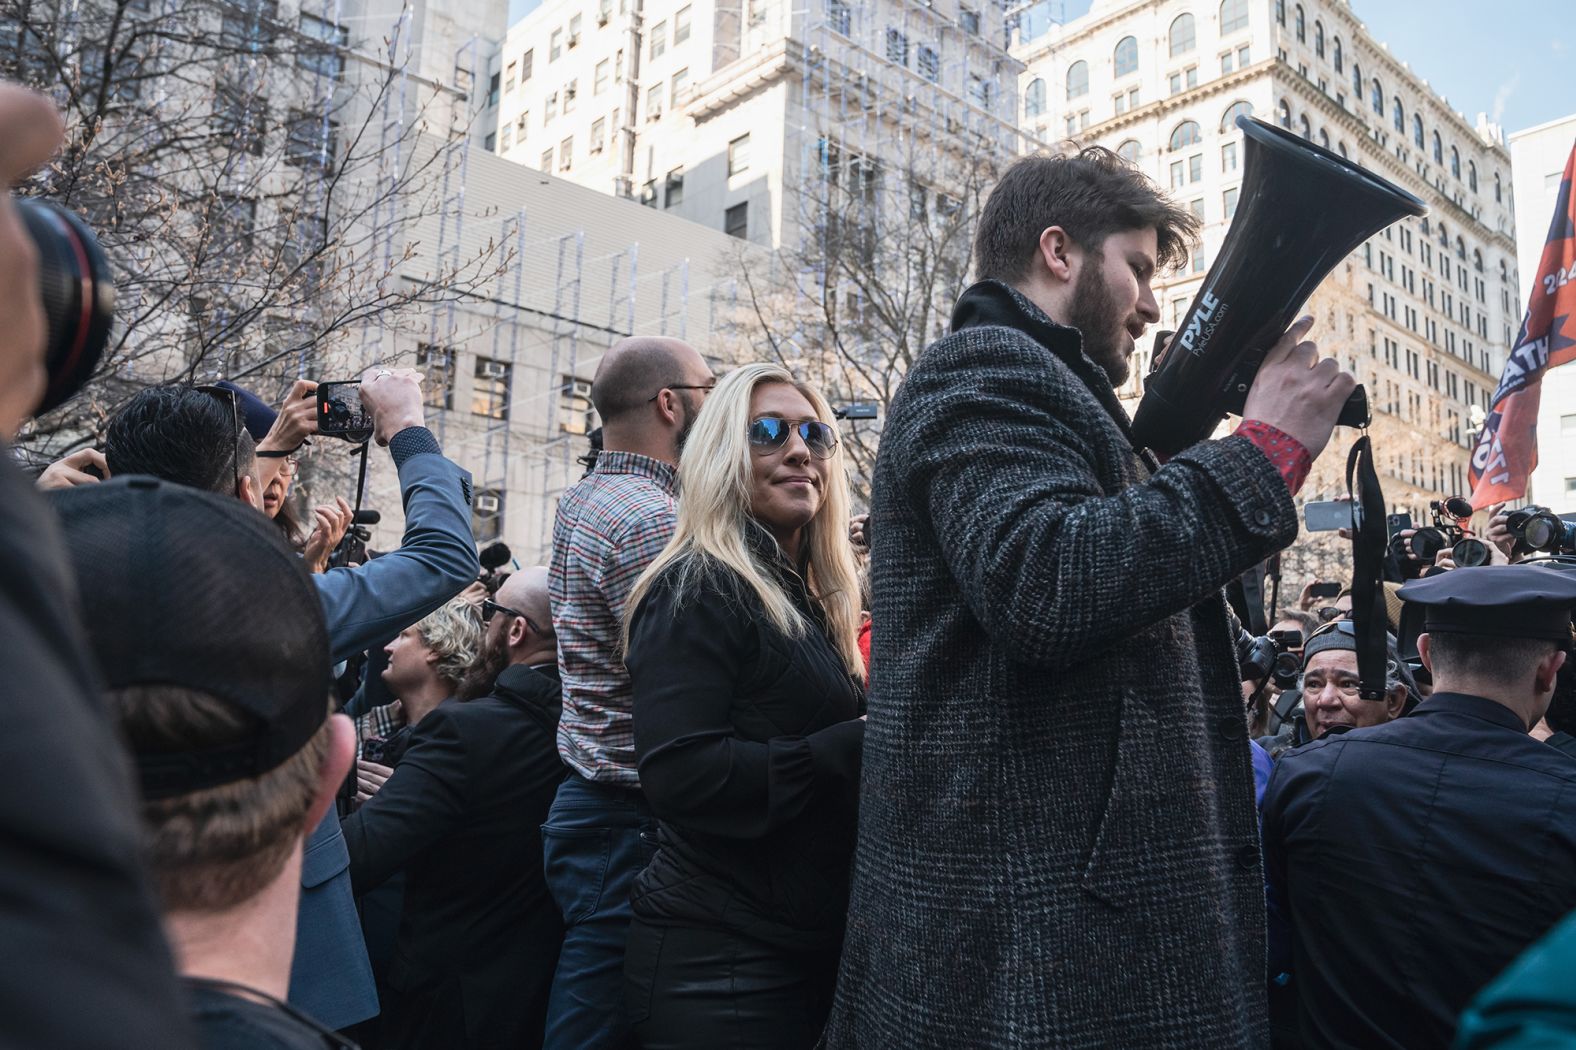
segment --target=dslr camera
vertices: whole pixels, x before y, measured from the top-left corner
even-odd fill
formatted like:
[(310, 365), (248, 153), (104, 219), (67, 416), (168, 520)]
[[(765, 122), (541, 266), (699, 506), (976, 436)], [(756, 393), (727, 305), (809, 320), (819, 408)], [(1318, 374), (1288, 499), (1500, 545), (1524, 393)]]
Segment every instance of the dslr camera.
[(1521, 556), (1536, 552), (1552, 554), (1576, 554), (1576, 523), (1564, 520), (1546, 507), (1531, 505), (1509, 512), (1505, 525), (1515, 540), (1514, 554)]
[(1401, 515), (1391, 516), (1390, 551), (1400, 565), (1404, 576), (1415, 578), (1431, 565), (1439, 552), (1449, 546), (1456, 567), (1471, 567), (1489, 564), (1492, 552), (1484, 541), (1467, 535), (1463, 523), (1471, 517), (1473, 509), (1469, 500), (1459, 496), (1452, 496), (1440, 501), (1431, 501), (1429, 507), (1434, 525), (1419, 528), (1408, 538), (1398, 534), (1411, 526), (1409, 518)]
[(1262, 682), (1270, 678), (1278, 688), (1284, 691), (1295, 686), (1301, 671), (1303, 638), (1301, 630), (1272, 631), (1265, 635), (1255, 637), (1244, 635), (1239, 641), (1238, 653), (1242, 680)]

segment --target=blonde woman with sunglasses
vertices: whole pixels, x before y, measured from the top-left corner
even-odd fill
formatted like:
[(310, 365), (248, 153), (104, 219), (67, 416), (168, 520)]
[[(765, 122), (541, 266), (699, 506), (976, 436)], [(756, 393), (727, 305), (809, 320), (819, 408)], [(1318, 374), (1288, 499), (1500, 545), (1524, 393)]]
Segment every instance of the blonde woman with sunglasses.
[(633, 686), (635, 739), (641, 782), (660, 822), (653, 860), (636, 882), (625, 968), (629, 1020), (645, 1050), (734, 1046), (808, 1049), (816, 1042), (830, 1006), (841, 943), (856, 819), (863, 704), (856, 569), (849, 541), (849, 501), (844, 462), (831, 409), (819, 392), (774, 365), (749, 365), (723, 378), (704, 405), (680, 459), (677, 527), (673, 539), (637, 582), (628, 605), (626, 659)]

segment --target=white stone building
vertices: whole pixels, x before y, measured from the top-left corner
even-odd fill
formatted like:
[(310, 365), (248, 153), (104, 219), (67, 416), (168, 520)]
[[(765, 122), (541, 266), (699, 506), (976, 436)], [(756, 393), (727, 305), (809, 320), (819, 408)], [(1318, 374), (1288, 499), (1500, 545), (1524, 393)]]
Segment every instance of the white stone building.
[[(1353, 253), (1314, 293), (1308, 308), (1319, 320), (1313, 337), (1358, 374), (1376, 411), (1375, 443), (1389, 501), (1420, 516), (1428, 499), (1463, 492), (1473, 434), (1519, 319), (1509, 155), (1499, 131), (1480, 117), (1475, 127), (1369, 33), (1345, 0), (1096, 0), (1089, 14), (1014, 47), (1024, 62), (1022, 123), (1038, 137), (1103, 145), (1121, 153), (1204, 220), (1203, 242), (1182, 273), (1157, 284), (1165, 327), (1185, 311), (1223, 240), (1242, 188), (1244, 142), (1233, 121), (1242, 112), (1277, 123), (1364, 166), (1424, 199), (1428, 217), (1397, 222)], [(1304, 494), (1317, 499), (1344, 488), (1328, 455)], [(1126, 396), (1140, 394), (1142, 378), (1134, 378)], [(1134, 374), (1147, 370), (1147, 346)]]
[(793, 191), (852, 155), (890, 168), (911, 162), (913, 135), (933, 133), (926, 155), (985, 147), (1007, 153), (1016, 149), (1015, 94), (1019, 66), (1006, 51), (1002, 0), (885, 0), (860, 4), (842, 0), (647, 0), (637, 12), (626, 0), (548, 0), (509, 30), (501, 57), (503, 77), (495, 145), (499, 154), (607, 193), (628, 197), (754, 242), (776, 246), (789, 243), (801, 219)]
[[(1567, 160), (1576, 141), (1576, 114), (1510, 135), (1517, 217), (1517, 255), (1521, 279), (1516, 306), (1524, 313), (1531, 294)], [(1560, 513), (1576, 512), (1576, 368), (1568, 365), (1547, 372), (1543, 380), (1538, 423), (1538, 464), (1531, 478), (1529, 501), (1548, 506)]]

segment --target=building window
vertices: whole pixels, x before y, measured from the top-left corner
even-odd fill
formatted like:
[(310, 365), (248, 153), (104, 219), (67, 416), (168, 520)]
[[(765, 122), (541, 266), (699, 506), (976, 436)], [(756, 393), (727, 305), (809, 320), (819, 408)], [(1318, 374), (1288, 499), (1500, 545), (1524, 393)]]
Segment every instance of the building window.
[(549, 95), (546, 100), (544, 106), (544, 126), (557, 117), (558, 95), (555, 91)]
[(1432, 152), (1434, 163), (1443, 164), (1442, 147), (1442, 141), (1439, 133), (1435, 131), (1432, 136)]
[(1294, 30), (1296, 38), (1299, 43), (1306, 43), (1306, 30), (1305, 17), (1303, 7), (1299, 4), (1294, 9)]
[(1321, 59), (1325, 58), (1325, 36), (1323, 27), (1321, 21), (1316, 20), (1314, 27), (1314, 48), (1316, 56)]
[(1228, 174), (1236, 172), (1239, 167), (1238, 144), (1234, 142), (1222, 144), (1221, 151), (1221, 165), (1223, 173)]
[(602, 153), (605, 130), (605, 118), (599, 118), (593, 122), (590, 132), (589, 153), (594, 154)]
[(1087, 62), (1083, 61), (1077, 61), (1070, 66), (1067, 73), (1066, 88), (1066, 96), (1069, 100), (1084, 96), (1089, 90), (1089, 72)]
[(1239, 188), (1233, 188), (1224, 191), (1223, 198), (1223, 211), (1225, 218), (1229, 221), (1234, 215), (1237, 207), (1239, 196)]
[(937, 51), (926, 45), (919, 45), (917, 57), (917, 69), (928, 80), (934, 82), (939, 80), (940, 68), (940, 59)]
[(1363, 80), (1361, 72), (1360, 65), (1354, 61), (1353, 65), (1352, 86), (1356, 100), (1356, 104), (1360, 106), (1363, 94)]
[(670, 99), (675, 106), (678, 104), (680, 92), (686, 88), (689, 73), (687, 67), (676, 72), (673, 76), (671, 82), (671, 92)]
[(564, 91), (563, 108), (563, 112), (567, 114), (573, 110), (578, 91), (578, 79), (572, 79), (566, 87)]
[(545, 173), (552, 173), (553, 152), (550, 147), (542, 153), (540, 160), (540, 165), (539, 170)]
[(1332, 56), (1334, 71), (1338, 74), (1344, 74), (1343, 50), (1340, 38), (1338, 36), (1334, 38)]
[(1376, 77), (1372, 82), (1371, 95), (1371, 102), (1374, 112), (1381, 117), (1384, 115), (1384, 95), (1381, 83)]
[(337, 77), (343, 73), (345, 68), (344, 54), (348, 43), (348, 31), (346, 27), (303, 12), (300, 16), (299, 27), (302, 35), (312, 42), (302, 47), (297, 56), (297, 67), (326, 77)]
[(512, 125), (505, 125), (501, 131), (501, 149), (508, 150), (512, 144)]
[(1290, 130), (1292, 126), (1291, 114), (1289, 104), (1286, 99), (1281, 99), (1278, 105), (1278, 121), (1284, 129)]
[(583, 20), (581, 15), (577, 14), (570, 19), (567, 46), (572, 49), (578, 45), (580, 39)]
[(534, 63), (534, 49), (530, 49), (525, 52), (521, 60), (521, 68), (520, 83), (522, 86), (532, 78)]
[(1134, 165), (1138, 164), (1141, 156), (1141, 145), (1136, 139), (1130, 139), (1123, 142), (1117, 150), (1118, 156), (1129, 163)]
[(1327, 129), (1321, 128), (1319, 132), (1319, 145), (1328, 151), (1331, 147), (1331, 142)]
[(473, 500), (471, 519), (473, 537), (477, 543), (488, 543), (498, 539), (502, 533), (504, 494), (502, 490), (494, 488), (476, 489)]
[(977, 12), (966, 7), (959, 7), (959, 23), (965, 32), (978, 36), (980, 32), (980, 17)]
[(484, 137), (484, 149), (491, 152), (496, 150), (497, 133), (490, 133)]
[(593, 91), (594, 95), (601, 95), (606, 88), (608, 80), (609, 61), (604, 59), (596, 64), (594, 72), (594, 78)]
[(287, 128), (285, 162), (293, 166), (311, 168), (327, 173), (332, 173), (337, 154), (338, 122), (330, 119), (325, 127), (321, 113), (304, 110), (293, 110)]
[(522, 143), (526, 140), (529, 121), (529, 111), (522, 111), (516, 122), (516, 139), (517, 143)]
[(1311, 124), (1308, 116), (1304, 114), (1299, 117), (1299, 134), (1306, 140), (1311, 141), (1312, 137), (1311, 132)]
[(1196, 43), (1196, 29), (1193, 15), (1186, 13), (1180, 15), (1172, 22), (1169, 32), (1169, 53), (1172, 58), (1192, 51)]
[(507, 362), (477, 356), (475, 363), (474, 379), (471, 403), (471, 413), (499, 420), (508, 420), (511, 365)]
[(504, 92), (512, 92), (515, 88), (517, 73), (517, 63), (511, 62), (506, 68), (506, 76), (503, 87)]
[(908, 63), (908, 41), (906, 36), (895, 28), (887, 27), (885, 41), (886, 57), (888, 61), (895, 63), (906, 68)]
[(691, 34), (691, 7), (686, 6), (678, 10), (674, 17), (673, 44), (676, 46), (688, 40)]
[(1175, 128), (1170, 137), (1169, 147), (1173, 152), (1201, 142), (1201, 136), (1198, 124), (1193, 121), (1184, 121)]
[(656, 24), (651, 31), (650, 58), (654, 60), (664, 54), (667, 46), (667, 24), (665, 20)]
[(1421, 150), (1425, 148), (1424, 133), (1422, 121), (1420, 115), (1414, 112), (1412, 119), (1413, 135), (1413, 140), (1417, 148)]
[(552, 32), (550, 39), (550, 49), (549, 62), (557, 61), (561, 56), (562, 52), (562, 44), (563, 30), (557, 29)]
[(663, 111), (663, 98), (665, 91), (665, 84), (659, 83), (647, 90), (647, 121), (660, 121)]
[(1037, 77), (1029, 86), (1024, 97), (1024, 115), (1026, 119), (1037, 116), (1045, 112), (1046, 104), (1046, 86), (1044, 80)]
[(1136, 72), (1138, 67), (1138, 47), (1136, 39), (1130, 35), (1120, 41), (1113, 52), (1114, 76), (1121, 77)]
[(1193, 215), (1199, 219), (1202, 224), (1205, 217), (1204, 199), (1198, 198), (1189, 202), (1188, 206)]
[(828, 17), (834, 31), (846, 36), (851, 35), (851, 10), (845, 0), (828, 0)]
[(561, 140), (559, 148), (559, 171), (566, 172), (571, 170), (572, 162), (572, 137)]
[(1223, 0), (1220, 6), (1220, 31), (1222, 35), (1247, 27), (1249, 20), (1249, 6), (1247, 0)]
[(750, 136), (746, 134), (730, 141), (728, 148), (728, 175), (731, 177), (748, 170), (750, 159)]
[(1286, 23), (1286, 15), (1285, 0), (1275, 0), (1275, 15), (1277, 23), (1283, 27)]
[(665, 195), (664, 208), (671, 208), (681, 204), (683, 200), (684, 177), (682, 168), (677, 168), (668, 172), (665, 181)]
[(580, 435), (588, 434), (594, 427), (594, 410), (591, 400), (591, 381), (563, 374), (560, 378), (559, 426), (560, 432)]
[(1220, 130), (1227, 134), (1236, 134), (1238, 130), (1235, 122), (1239, 116), (1252, 117), (1253, 109), (1252, 104), (1244, 100), (1239, 100), (1227, 108), (1223, 115)]
[[(1495, 173), (1494, 178), (1494, 195), (1496, 204), (1503, 203), (1502, 179), (1499, 173)], [(1502, 262), (1502, 279), (1504, 279), (1503, 268)]]
[(453, 349), (428, 343), (418, 343), (415, 366), (423, 375), (423, 390), (424, 402), (429, 408), (452, 409), (455, 372)]
[(724, 231), (727, 235), (743, 239), (748, 239), (748, 207), (747, 202), (742, 202), (726, 209), (724, 220)]
[(1458, 179), (1461, 177), (1460, 157), (1458, 149), (1453, 146), (1451, 150), (1451, 170), (1452, 176)]

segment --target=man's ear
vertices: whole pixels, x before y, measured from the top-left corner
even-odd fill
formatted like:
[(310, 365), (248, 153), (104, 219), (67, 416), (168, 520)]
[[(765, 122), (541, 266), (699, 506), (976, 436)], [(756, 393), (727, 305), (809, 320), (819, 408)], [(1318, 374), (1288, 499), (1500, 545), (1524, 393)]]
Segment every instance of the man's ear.
[(1568, 658), (1568, 653), (1564, 649), (1556, 651), (1542, 660), (1538, 664), (1535, 684), (1539, 694), (1552, 693), (1555, 687), (1559, 671)]
[(1386, 694), (1385, 701), (1388, 717), (1392, 720), (1400, 716), (1404, 709), (1408, 696), (1408, 692), (1404, 685), (1398, 685)]
[(1431, 657), (1431, 638), (1426, 632), (1418, 636), (1417, 645), (1419, 656), (1424, 668), (1428, 670), (1430, 676), (1435, 675)]
[(1055, 225), (1042, 231), (1039, 240), (1039, 256), (1042, 263), (1052, 278), (1057, 281), (1071, 283), (1074, 277), (1073, 257), (1079, 250), (1063, 228)]
[(506, 644), (512, 648), (520, 646), (524, 641), (529, 628), (523, 617), (512, 617), (506, 637)]
[(681, 421), (683, 407), (680, 401), (680, 392), (669, 389), (660, 391), (654, 403), (661, 421), (668, 426), (677, 426)]
[(262, 511), (264, 507), (262, 490), (254, 474), (242, 474), (239, 479), (236, 495), (240, 499), (257, 510)]
[(349, 718), (341, 713), (328, 716), (329, 748), (319, 774), (319, 781), (314, 799), (304, 821), (303, 834), (309, 836), (331, 806), (353, 763), (355, 751), (355, 730)]

